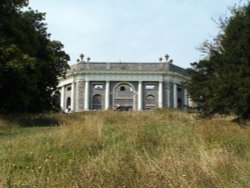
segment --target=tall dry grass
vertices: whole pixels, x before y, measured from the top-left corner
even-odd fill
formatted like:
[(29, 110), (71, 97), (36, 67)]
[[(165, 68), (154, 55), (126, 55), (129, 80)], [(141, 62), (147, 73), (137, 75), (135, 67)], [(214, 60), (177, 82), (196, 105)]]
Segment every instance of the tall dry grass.
[[(191, 114), (172, 110), (162, 110), (153, 112), (116, 112), (112, 111), (100, 112), (89, 112), (64, 115), (60, 114), (54, 115), (43, 115), (31, 118), (23, 122), (18, 119), (8, 122), (8, 127), (4, 126), (0, 130), (0, 179), (4, 187), (94, 187), (140, 187), (144, 188), (169, 187), (249, 187), (250, 183), (250, 129), (249, 125), (242, 128), (232, 123), (227, 119), (218, 117), (210, 120), (199, 120)], [(39, 121), (42, 117), (53, 124), (49, 127), (42, 121), (39, 127)], [(35, 127), (26, 127), (25, 123), (31, 126), (34, 121)], [(2, 124), (7, 121), (2, 120)]]

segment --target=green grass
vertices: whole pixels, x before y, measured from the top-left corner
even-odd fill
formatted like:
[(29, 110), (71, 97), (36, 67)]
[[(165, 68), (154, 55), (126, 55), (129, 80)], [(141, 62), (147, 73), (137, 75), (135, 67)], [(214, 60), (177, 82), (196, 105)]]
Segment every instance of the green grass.
[(90, 112), (70, 114), (27, 115), (22, 117), (0, 118), (0, 186), (7, 187), (56, 187), (60, 188), (79, 187), (129, 187), (134, 188), (169, 187), (249, 187), (250, 183), (250, 128), (249, 124), (242, 128), (230, 122), (230, 118), (222, 118), (218, 117), (208, 120), (196, 119), (194, 115), (172, 110), (161, 110), (153, 112)]

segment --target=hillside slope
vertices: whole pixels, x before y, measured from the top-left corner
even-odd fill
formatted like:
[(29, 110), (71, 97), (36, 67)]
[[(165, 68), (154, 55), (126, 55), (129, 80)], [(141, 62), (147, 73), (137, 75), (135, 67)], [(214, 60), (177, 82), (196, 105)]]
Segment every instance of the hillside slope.
[(183, 112), (168, 110), (162, 110), (153, 112), (116, 112), (112, 111), (104, 112), (90, 112), (70, 114), (56, 114), (18, 117), (18, 118), (0, 119), (0, 181), (3, 187), (56, 187), (60, 188), (79, 187), (139, 187), (143, 188), (164, 187), (248, 187), (250, 183), (250, 128), (249, 124), (242, 128), (230, 122), (230, 118), (216, 118), (209, 120), (198, 120), (194, 115)]

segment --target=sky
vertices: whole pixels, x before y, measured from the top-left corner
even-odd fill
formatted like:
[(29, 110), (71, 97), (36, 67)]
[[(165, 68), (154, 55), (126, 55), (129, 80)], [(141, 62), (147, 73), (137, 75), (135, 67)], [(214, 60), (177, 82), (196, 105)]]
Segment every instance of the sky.
[(61, 41), (64, 45), (64, 49), (70, 56), (71, 60), (69, 64), (74, 65), (82, 52), (86, 57), (90, 57), (92, 62), (159, 62), (159, 58), (168, 54), (175, 64), (184, 68), (190, 67), (190, 63), (198, 61), (205, 56), (198, 49), (205, 40), (211, 41), (219, 32), (219, 28), (215, 21), (221, 17), (230, 16), (229, 8), (237, 4), (245, 4), (247, 0), (171, 0), (29, 0), (29, 6), (33, 9), (46, 13), (46, 21), (48, 28), (48, 32), (51, 33), (51, 39)]

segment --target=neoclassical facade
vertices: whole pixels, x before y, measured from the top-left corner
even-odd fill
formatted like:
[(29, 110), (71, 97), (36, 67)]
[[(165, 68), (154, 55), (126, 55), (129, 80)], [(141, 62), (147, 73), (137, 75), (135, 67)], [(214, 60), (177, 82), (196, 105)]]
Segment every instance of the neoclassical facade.
[(184, 108), (188, 106), (188, 96), (187, 89), (183, 87), (183, 83), (189, 78), (185, 70), (169, 62), (145, 63), (127, 63), (119, 62), (115, 63), (103, 62), (87, 62), (81, 61), (71, 67), (67, 74), (65, 79), (61, 79), (58, 88), (57, 94), (60, 95), (60, 105), (63, 110), (69, 109), (75, 112), (91, 110), (102, 110), (115, 109), (123, 107), (128, 110), (144, 110), (160, 108)]

